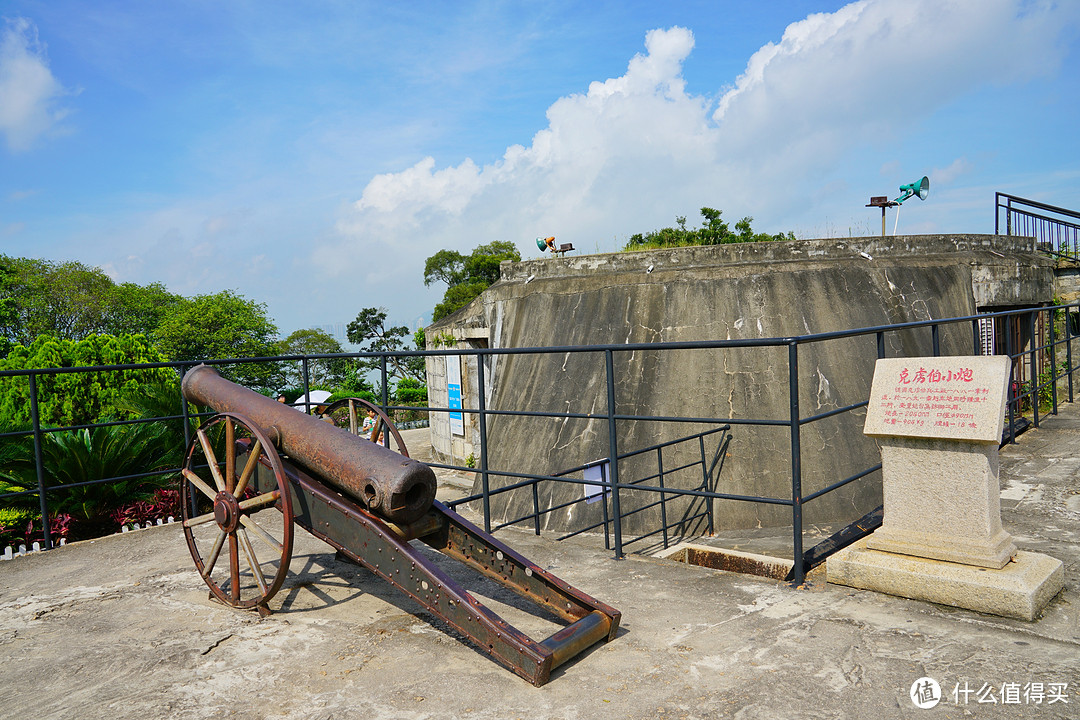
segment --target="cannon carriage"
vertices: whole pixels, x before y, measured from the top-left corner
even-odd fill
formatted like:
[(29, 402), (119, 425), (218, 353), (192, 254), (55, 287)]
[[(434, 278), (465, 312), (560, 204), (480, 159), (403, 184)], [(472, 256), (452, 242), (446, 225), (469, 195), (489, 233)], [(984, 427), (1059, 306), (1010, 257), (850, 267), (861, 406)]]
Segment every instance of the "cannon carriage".
[[(199, 427), (188, 449), (182, 470), (183, 529), (194, 563), (214, 598), (230, 606), (270, 614), (269, 601), (285, 582), (292, 554), (294, 526), (299, 526), (386, 581), (472, 641), (478, 649), (537, 686), (547, 683), (552, 670), (601, 640), (614, 639), (621, 613), (553, 576), (434, 499), (437, 482), (431, 467), (412, 459), (389, 419), (376, 408), (380, 421), (394, 437), (399, 453), (357, 435), (357, 404), (347, 404), (350, 429), (340, 428), (225, 380), (209, 366), (198, 366), (184, 375), (183, 392), (187, 399), (213, 408), (218, 414)], [(507, 623), (429, 558), (418, 542), (480, 573), (558, 618), (565, 626), (546, 639), (536, 641)]]

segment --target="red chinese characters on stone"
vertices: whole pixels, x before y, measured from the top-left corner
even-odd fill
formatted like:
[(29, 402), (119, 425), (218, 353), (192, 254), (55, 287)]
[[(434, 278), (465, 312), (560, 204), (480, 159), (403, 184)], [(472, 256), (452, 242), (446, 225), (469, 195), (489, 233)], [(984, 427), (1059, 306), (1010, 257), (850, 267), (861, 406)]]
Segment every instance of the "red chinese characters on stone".
[(974, 374), (970, 367), (943, 370), (921, 367), (904, 367), (899, 371), (896, 384), (889, 393), (881, 396), (885, 424), (915, 428), (973, 428), (977, 426), (973, 404), (987, 402), (988, 387), (967, 385), (974, 382)]
[(912, 378), (908, 368), (904, 367), (899, 374), (899, 383), (906, 385), (914, 383), (921, 384), (935, 384), (945, 382), (973, 382), (973, 372), (971, 368), (959, 368), (955, 371), (949, 370), (943, 372), (937, 369), (927, 370), (923, 367), (919, 367)]

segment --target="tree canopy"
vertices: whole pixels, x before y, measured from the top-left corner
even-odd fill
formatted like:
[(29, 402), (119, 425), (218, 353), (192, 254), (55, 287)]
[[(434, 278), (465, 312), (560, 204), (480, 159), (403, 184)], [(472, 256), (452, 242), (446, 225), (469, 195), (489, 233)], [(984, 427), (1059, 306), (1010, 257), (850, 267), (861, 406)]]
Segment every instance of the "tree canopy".
[[(172, 361), (275, 356), (277, 352), (276, 338), (277, 328), (267, 314), (265, 304), (249, 300), (231, 291), (225, 291), (182, 299), (160, 323), (154, 332), (157, 347)], [(275, 369), (253, 364), (227, 368), (222, 371), (240, 384), (271, 389), (280, 384), (281, 378)]]
[(92, 334), (107, 332), (114, 299), (112, 295), (113, 281), (102, 271), (77, 262), (54, 263), (42, 260), (0, 256), (0, 295), (6, 300), (2, 311), (0, 333), (12, 343), (29, 346), (40, 334), (70, 340), (80, 340)]
[(426, 287), (435, 282), (443, 282), (448, 286), (443, 299), (434, 309), (432, 320), (436, 321), (452, 313), (468, 304), (488, 287), (499, 279), (499, 267), (502, 261), (521, 261), (521, 255), (513, 243), (505, 241), (496, 241), (476, 247), (468, 256), (452, 250), (441, 250), (428, 258), (425, 263), (424, 280)]
[(702, 207), (700, 212), (704, 220), (700, 228), (686, 229), (686, 217), (676, 216), (677, 228), (670, 227), (652, 231), (643, 234), (637, 233), (630, 237), (623, 249), (628, 251), (653, 248), (698, 245), (711, 245), (732, 243), (789, 240), (796, 239), (793, 233), (771, 235), (764, 233), (755, 233), (751, 226), (753, 218), (748, 216), (744, 217), (736, 223), (734, 232), (721, 217), (723, 212), (712, 208)]
[[(320, 328), (296, 330), (277, 344), (277, 353), (281, 355), (313, 355), (343, 353), (343, 349), (336, 339)], [(309, 385), (338, 386), (345, 384), (356, 371), (355, 363), (345, 358), (310, 360), (308, 364)], [(294, 361), (285, 371), (285, 383), (292, 387), (302, 387), (303, 383), (302, 364)]]
[[(385, 308), (364, 308), (347, 327), (347, 335), (350, 342), (361, 346), (363, 352), (387, 352), (402, 351), (414, 349), (423, 350), (423, 347), (407, 348), (404, 339), (411, 336), (407, 326), (390, 326), (386, 324), (387, 312)], [(423, 356), (409, 357), (401, 357), (389, 356), (388, 361), (388, 374), (399, 379), (410, 378), (422, 384), (425, 382), (425, 364)], [(378, 358), (359, 361), (359, 366), (365, 370), (381, 368), (381, 364)], [(419, 340), (420, 335), (411, 335), (415, 340)]]

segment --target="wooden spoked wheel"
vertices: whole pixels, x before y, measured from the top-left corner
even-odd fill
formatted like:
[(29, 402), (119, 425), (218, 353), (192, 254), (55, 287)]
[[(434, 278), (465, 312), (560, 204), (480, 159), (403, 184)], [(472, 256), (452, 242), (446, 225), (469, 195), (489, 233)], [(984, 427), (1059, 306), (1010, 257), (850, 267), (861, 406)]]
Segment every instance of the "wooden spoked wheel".
[[(387, 447), (409, 458), (409, 453), (399, 432), (385, 413), (377, 406), (361, 398), (351, 397), (336, 401), (327, 407), (321, 416), (331, 419), (337, 427), (348, 429), (352, 434), (361, 436), (368, 440), (377, 441), (380, 434), (390, 441)], [(363, 423), (368, 410), (374, 411), (376, 419), (376, 428), (369, 432), (362, 431)]]
[(256, 608), (263, 614), (269, 614), (267, 603), (280, 587), (287, 573), (292, 551), (293, 515), (288, 482), (276, 450), (262, 430), (239, 414), (223, 413), (215, 416), (197, 430), (185, 457), (180, 486), (184, 534), (196, 566), (214, 597), (231, 606), (239, 608)]

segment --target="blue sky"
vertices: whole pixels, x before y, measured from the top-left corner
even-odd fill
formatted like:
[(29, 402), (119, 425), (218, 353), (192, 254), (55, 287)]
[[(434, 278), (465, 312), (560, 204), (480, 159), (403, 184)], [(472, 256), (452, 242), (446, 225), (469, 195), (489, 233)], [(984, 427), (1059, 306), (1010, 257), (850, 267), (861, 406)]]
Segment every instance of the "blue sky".
[(993, 232), (993, 192), (1000, 190), (1080, 210), (1080, 3), (1004, 0), (866, 0), (859, 2), (488, 2), (426, 3), (196, 1), (175, 3), (0, 0), (0, 253), (97, 264), (118, 281), (161, 282), (184, 296), (232, 289), (267, 305), (281, 332), (352, 320), (362, 307), (385, 306), (396, 323), (425, 321), (444, 288), (422, 286), (423, 259), (444, 247), (464, 251), (494, 240), (512, 240), (526, 258), (538, 256), (532, 239), (551, 234), (584, 252), (613, 251), (631, 234), (674, 224), (680, 214), (696, 226), (700, 206), (719, 208), (730, 222), (753, 215), (755, 229), (810, 238), (878, 234), (881, 214), (864, 206), (871, 195), (898, 195), (898, 185), (930, 175), (931, 197), (902, 206), (899, 233)]

